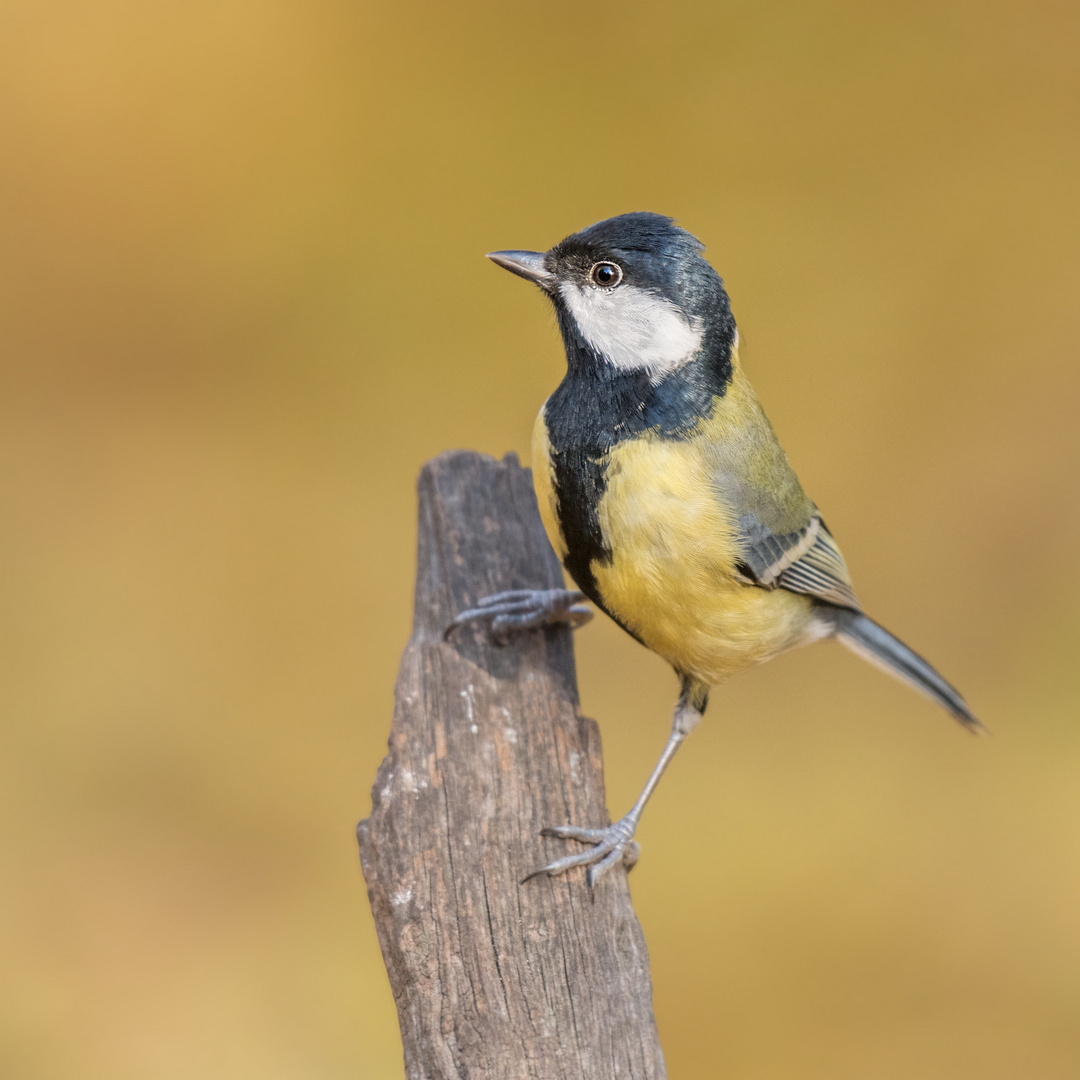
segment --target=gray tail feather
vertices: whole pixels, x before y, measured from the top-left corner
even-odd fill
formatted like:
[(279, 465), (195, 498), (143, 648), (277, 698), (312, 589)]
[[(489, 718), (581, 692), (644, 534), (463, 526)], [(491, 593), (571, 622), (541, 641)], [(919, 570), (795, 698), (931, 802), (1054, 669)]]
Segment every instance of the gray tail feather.
[(965, 727), (974, 732), (984, 732), (985, 728), (973, 714), (960, 694), (926, 661), (866, 615), (850, 609), (822, 605), (818, 610), (819, 617), (833, 626), (835, 636), (845, 645), (866, 659), (922, 692), (940, 704)]

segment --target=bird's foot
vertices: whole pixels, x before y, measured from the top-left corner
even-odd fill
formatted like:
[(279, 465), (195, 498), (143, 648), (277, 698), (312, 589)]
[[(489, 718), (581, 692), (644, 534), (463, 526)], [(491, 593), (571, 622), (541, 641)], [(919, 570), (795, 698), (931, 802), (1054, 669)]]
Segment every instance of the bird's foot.
[(553, 589), (549, 590), (514, 590), (491, 595), (478, 600), (475, 607), (459, 613), (444, 631), (444, 641), (458, 627), (469, 622), (485, 622), (496, 641), (504, 641), (510, 632), (541, 627), (558, 623), (567, 623), (574, 629), (592, 619), (592, 611), (585, 603), (584, 594), (576, 590)]
[(592, 845), (588, 850), (556, 860), (527, 876), (522, 883), (542, 874), (556, 875), (574, 867), (588, 865), (587, 882), (591, 888), (609, 870), (620, 862), (629, 870), (636, 864), (640, 851), (640, 845), (633, 839), (638, 821), (635, 815), (629, 814), (606, 828), (594, 829), (581, 828), (571, 825), (546, 827), (542, 831), (542, 835), (575, 840)]

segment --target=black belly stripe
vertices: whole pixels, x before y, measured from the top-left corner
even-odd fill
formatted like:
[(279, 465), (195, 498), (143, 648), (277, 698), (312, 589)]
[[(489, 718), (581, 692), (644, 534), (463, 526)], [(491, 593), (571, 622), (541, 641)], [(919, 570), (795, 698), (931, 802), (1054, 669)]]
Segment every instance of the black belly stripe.
[(584, 594), (632, 634), (606, 606), (591, 569), (594, 562), (609, 566), (613, 557), (601, 529), (597, 511), (606, 488), (606, 474), (610, 451), (616, 444), (649, 432), (662, 438), (685, 439), (701, 419), (712, 412), (717, 398), (723, 396), (732, 377), (731, 353), (735, 332), (732, 318), (714, 322), (698, 357), (654, 386), (644, 371), (619, 371), (598, 357), (582, 339), (570, 317), (560, 310), (560, 325), (567, 348), (568, 374), (544, 407), (553, 469), (557, 516), (567, 552), (563, 565)]

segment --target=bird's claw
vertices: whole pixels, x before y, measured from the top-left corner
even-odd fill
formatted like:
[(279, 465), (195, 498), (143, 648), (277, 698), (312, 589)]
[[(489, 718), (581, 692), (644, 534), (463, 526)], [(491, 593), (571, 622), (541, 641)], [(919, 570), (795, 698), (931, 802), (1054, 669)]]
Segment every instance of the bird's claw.
[(641, 846), (633, 839), (636, 829), (637, 821), (629, 815), (605, 828), (591, 829), (569, 825), (544, 827), (542, 835), (574, 840), (591, 845), (586, 851), (558, 859), (527, 876), (522, 883), (543, 874), (553, 876), (577, 866), (589, 866), (586, 877), (587, 883), (591, 888), (609, 870), (621, 862), (628, 871), (637, 863)]
[(496, 641), (504, 641), (510, 632), (567, 622), (574, 629), (592, 619), (592, 610), (584, 603), (585, 595), (577, 590), (553, 589), (549, 590), (514, 590), (483, 597), (476, 602), (476, 606), (458, 614), (444, 631), (443, 638), (447, 639), (456, 628), (468, 622), (485, 622)]

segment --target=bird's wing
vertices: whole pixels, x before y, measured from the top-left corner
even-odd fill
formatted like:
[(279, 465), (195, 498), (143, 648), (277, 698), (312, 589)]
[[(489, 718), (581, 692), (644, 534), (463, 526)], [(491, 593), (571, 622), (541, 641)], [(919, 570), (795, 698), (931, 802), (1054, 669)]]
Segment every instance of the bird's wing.
[(860, 610), (842, 554), (812, 501), (807, 496), (747, 382), (731, 388), (726, 412), (718, 409), (713, 421), (700, 432), (714, 490), (734, 527), (740, 558), (738, 572), (750, 583), (769, 589), (781, 588), (844, 607)]
[(830, 603), (858, 610), (860, 606), (853, 590), (847, 568), (838, 546), (816, 510), (803, 528), (778, 536), (761, 523), (753, 513), (741, 516), (739, 522), (739, 537), (742, 546), (743, 560), (740, 570), (753, 583), (768, 588), (782, 588), (792, 592), (805, 594)]

